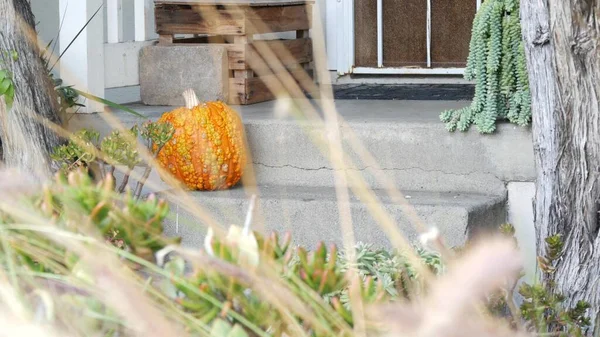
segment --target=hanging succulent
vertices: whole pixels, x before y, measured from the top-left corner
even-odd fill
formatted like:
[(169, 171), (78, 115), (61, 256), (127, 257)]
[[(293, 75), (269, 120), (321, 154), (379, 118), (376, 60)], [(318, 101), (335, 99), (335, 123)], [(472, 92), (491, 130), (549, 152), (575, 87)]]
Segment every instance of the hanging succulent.
[(476, 84), (474, 98), (470, 106), (456, 110), (448, 110), (442, 113), (440, 117), (449, 131), (466, 131), (474, 123), (481, 134), (495, 132), (497, 120), (507, 120), (522, 127), (528, 125), (531, 120), (531, 100), (524, 52), (521, 31), (519, 9), (519, 0), (486, 0), (482, 4), (474, 19), (468, 59), (464, 77), (468, 80), (474, 80)]

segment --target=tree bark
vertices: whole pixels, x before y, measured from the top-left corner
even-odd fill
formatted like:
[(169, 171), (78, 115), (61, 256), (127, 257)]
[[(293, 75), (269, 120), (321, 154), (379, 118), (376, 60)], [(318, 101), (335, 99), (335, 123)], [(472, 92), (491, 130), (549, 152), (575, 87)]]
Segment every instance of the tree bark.
[(589, 314), (597, 329), (600, 310), (600, 246), (598, 218), (600, 191), (599, 179), (600, 175), (600, 73), (599, 24), (600, 2), (593, 0), (521, 0), (522, 31), (524, 39), (532, 100), (532, 127), (537, 173), (535, 207), (535, 223), (538, 255), (544, 256), (546, 247), (544, 240), (549, 236), (561, 234), (564, 245), (563, 255), (555, 262), (555, 273), (545, 274), (546, 281), (550, 281), (558, 292), (566, 296), (566, 304), (572, 306), (580, 300), (588, 301), (592, 306)]
[[(36, 33), (34, 27), (34, 17), (28, 0), (0, 0), (0, 67), (9, 70), (13, 75), (13, 83), (15, 88), (14, 103), (8, 112), (3, 98), (0, 98), (0, 137), (5, 165), (11, 167), (18, 168), (29, 173), (38, 180), (45, 180), (52, 174), (50, 154), (54, 146), (59, 145), (60, 139), (46, 124), (47, 121), (61, 125), (61, 121), (58, 115), (59, 108), (55, 91), (42, 61)], [(10, 54), (16, 51), (17, 59), (13, 59)]]

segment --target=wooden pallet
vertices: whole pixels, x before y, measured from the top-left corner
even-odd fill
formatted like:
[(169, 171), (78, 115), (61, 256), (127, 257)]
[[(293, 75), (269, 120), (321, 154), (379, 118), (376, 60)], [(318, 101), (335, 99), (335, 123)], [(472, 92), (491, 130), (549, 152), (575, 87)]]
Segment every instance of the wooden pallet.
[[(181, 0), (177, 1), (155, 0), (156, 31), (159, 35), (159, 45), (178, 44), (203, 44), (207, 43), (223, 45), (228, 51), (230, 79), (229, 104), (251, 104), (274, 99), (275, 93), (271, 89), (282, 90), (281, 85), (276, 85), (277, 81), (272, 69), (262, 59), (260, 54), (266, 50), (272, 51), (283, 66), (297, 78), (312, 74), (311, 65), (313, 61), (312, 42), (308, 33), (311, 26), (313, 1), (223, 0)], [(296, 39), (284, 40), (253, 40), (255, 34), (288, 32), (296, 31)], [(194, 34), (195, 38), (176, 38), (181, 34)]]

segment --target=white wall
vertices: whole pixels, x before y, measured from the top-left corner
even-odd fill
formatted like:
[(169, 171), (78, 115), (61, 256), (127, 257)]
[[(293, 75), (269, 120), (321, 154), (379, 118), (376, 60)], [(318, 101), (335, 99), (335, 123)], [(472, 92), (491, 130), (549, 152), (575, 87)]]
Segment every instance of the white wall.
[[(122, 0), (122, 10), (123, 32), (123, 42), (129, 42), (135, 40), (134, 19), (134, 0)], [(155, 32), (155, 28), (154, 25), (155, 21), (153, 15), (148, 15), (146, 18), (146, 35), (148, 40), (153, 40), (158, 38), (158, 36)], [(146, 0), (150, 9), (153, 5), (153, 0)], [(105, 41), (106, 43), (106, 26), (104, 30)], [(106, 0), (105, 2), (104, 10), (106, 18)]]
[[(51, 51), (54, 47), (54, 54), (59, 53), (59, 47), (58, 34), (60, 22), (59, 17), (59, 11), (58, 0), (31, 0), (32, 11), (35, 17), (36, 27), (40, 44), (44, 47), (51, 41), (52, 41)], [(57, 76), (59, 72), (59, 65), (57, 64), (53, 71), (54, 75)]]
[[(60, 25), (59, 12), (59, 0), (30, 0), (33, 13), (38, 24), (37, 29), (40, 40), (47, 43), (51, 40), (56, 40)], [(125, 42), (134, 40), (134, 4), (133, 0), (122, 0), (123, 16), (123, 38)], [(147, 18), (146, 33), (150, 40), (158, 37), (154, 30), (154, 16), (150, 14)], [(104, 14), (106, 15), (106, 6), (103, 7)], [(154, 0), (145, 0), (152, 4)], [(85, 0), (69, 0), (76, 2)], [(106, 37), (106, 27), (104, 32)], [(105, 36), (104, 41), (106, 42)]]
[(57, 36), (59, 28), (59, 11), (58, 0), (31, 0), (31, 6), (36, 22), (36, 27), (40, 40), (47, 43), (51, 40), (57, 40)]

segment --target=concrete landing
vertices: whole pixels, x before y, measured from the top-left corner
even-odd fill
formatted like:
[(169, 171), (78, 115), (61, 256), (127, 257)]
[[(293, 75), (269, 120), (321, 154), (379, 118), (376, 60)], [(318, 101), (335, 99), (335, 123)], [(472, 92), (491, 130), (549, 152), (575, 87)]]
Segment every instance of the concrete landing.
[[(464, 107), (470, 104), (468, 100), (454, 101), (436, 100), (432, 101), (426, 100), (335, 100), (336, 107), (345, 120), (357, 122), (380, 121), (390, 121), (414, 123), (431, 123), (440, 124), (439, 117), (440, 113), (447, 109), (454, 109)], [(244, 122), (266, 121), (275, 120), (292, 121), (293, 118), (277, 107), (275, 100), (251, 105), (237, 106), (231, 106), (239, 112)], [(150, 119), (157, 119), (161, 114), (174, 108), (170, 106), (148, 106), (138, 103), (125, 105)], [(91, 122), (99, 123), (101, 127), (104, 123), (101, 114), (96, 113), (92, 114), (77, 114), (72, 116), (70, 123), (75, 127)], [(109, 109), (122, 123), (130, 125), (143, 119), (119, 110)]]
[[(470, 103), (466, 101), (425, 101), (337, 100), (336, 105), (341, 116), (349, 123), (341, 131), (347, 153), (355, 162), (348, 169), (360, 171), (371, 187), (378, 189), (384, 189), (375, 176), (382, 173), (393, 179), (398, 189), (443, 192), (456, 191), (491, 195), (502, 195), (506, 193), (506, 183), (513, 181), (532, 181), (534, 177), (533, 149), (529, 129), (501, 123), (495, 135), (481, 135), (474, 130), (464, 133), (449, 133), (439, 119), (440, 112), (449, 109), (462, 107)], [(325, 130), (321, 127), (307, 122), (301, 123), (294, 120), (272, 101), (248, 106), (234, 107), (241, 115), (244, 122), (259, 185), (267, 185), (329, 187), (333, 186), (333, 168), (326, 153), (322, 153), (315, 144), (315, 139), (325, 141)], [(77, 115), (71, 121), (71, 130), (84, 126), (92, 126), (104, 133), (111, 130), (99, 114), (91, 115)], [(361, 162), (348, 143), (355, 135), (378, 163), (380, 170), (375, 170), (370, 164)], [(153, 120), (172, 107), (130, 106)], [(127, 127), (143, 120), (126, 113), (118, 112), (115, 116)]]
[[(255, 229), (281, 232), (291, 232), (294, 243), (313, 248), (321, 241), (342, 245), (344, 233), (340, 227), (339, 210), (334, 187), (262, 186), (259, 189)], [(436, 226), (449, 246), (459, 246), (464, 244), (468, 236), (483, 230), (490, 230), (505, 222), (505, 197), (458, 193), (440, 193), (412, 191), (404, 193), (421, 220), (428, 226)], [(242, 227), (248, 209), (249, 199), (246, 191), (240, 187), (231, 190), (214, 192), (195, 192), (191, 195), (197, 205), (210, 213), (217, 222), (224, 225), (236, 224)], [(350, 206), (356, 240), (389, 247), (388, 237), (369, 212), (368, 205), (352, 195)], [(184, 245), (192, 247), (202, 247), (206, 226), (181, 207), (173, 206), (171, 215), (166, 225), (166, 232), (170, 235), (182, 236)], [(399, 230), (412, 242), (418, 241), (418, 235), (406, 214), (406, 210), (382, 191), (376, 191), (384, 210), (394, 219)]]
[[(387, 188), (375, 177), (385, 174), (404, 195), (411, 195), (410, 201), (425, 224), (438, 227), (450, 246), (463, 245), (471, 230), (492, 228), (506, 221), (507, 183), (534, 181), (533, 148), (529, 129), (501, 123), (496, 134), (483, 136), (476, 131), (449, 133), (439, 119), (440, 111), (467, 106), (469, 101), (336, 100), (336, 108), (347, 124), (340, 129), (346, 152), (354, 164), (346, 169), (358, 171), (376, 192)], [(325, 129), (317, 124), (293, 120), (281, 105), (271, 102), (246, 106), (234, 107), (242, 116), (250, 146), (260, 197), (260, 204), (266, 230), (291, 231), (297, 243), (313, 247), (320, 240), (342, 243), (337, 200), (335, 196), (333, 168), (326, 153), (322, 153), (314, 142), (325, 139)], [(191, 194), (198, 205), (210, 211), (221, 224), (242, 224), (249, 202), (242, 188), (219, 192), (196, 192)], [(353, 198), (351, 205), (356, 240), (388, 245), (387, 237), (369, 213), (367, 205)], [(173, 205), (171, 218), (167, 226), (168, 233), (183, 236), (184, 244), (194, 246), (201, 245), (206, 226), (190, 216), (180, 207)], [(382, 198), (382, 205), (410, 240), (416, 240), (416, 234), (398, 203), (377, 192)], [(112, 129), (104, 120), (104, 114), (75, 115), (70, 122), (70, 130), (76, 130), (82, 127), (93, 127), (105, 135)], [(355, 136), (378, 163), (379, 170), (361, 160), (350, 144)], [(173, 107), (151, 107), (140, 105), (129, 105), (152, 121)], [(125, 112), (117, 112), (113, 115), (126, 127), (145, 121)], [(145, 192), (158, 192), (170, 189), (154, 173)]]

